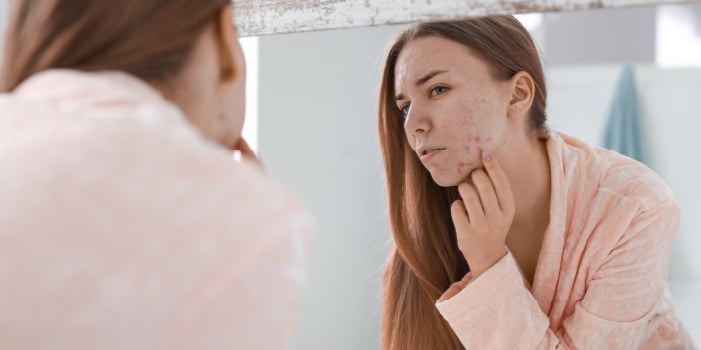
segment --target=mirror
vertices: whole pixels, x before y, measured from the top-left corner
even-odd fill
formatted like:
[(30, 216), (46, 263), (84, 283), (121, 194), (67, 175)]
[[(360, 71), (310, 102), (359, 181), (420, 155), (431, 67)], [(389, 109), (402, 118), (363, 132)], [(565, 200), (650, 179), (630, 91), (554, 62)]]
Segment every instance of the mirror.
[[(641, 0), (513, 0), (491, 1), (469, 0), (363, 0), (310, 1), (234, 0), (237, 25), (247, 51), (251, 87), (247, 127), (269, 174), (299, 196), (317, 220), (317, 237), (308, 267), (309, 275), (300, 330), (293, 349), (379, 349), (382, 271), (392, 243), (386, 204), (384, 172), (377, 134), (377, 94), (385, 49), (392, 38), (410, 22), (453, 19), (499, 13), (532, 13), (519, 18), (530, 28), (545, 62), (549, 94), (549, 125), (598, 146), (601, 138), (623, 64), (631, 62), (638, 86), (650, 164), (669, 184), (682, 207), (682, 220), (674, 247), (669, 278), (679, 316), (697, 344), (701, 344), (701, 256), (695, 252), (701, 247), (701, 215), (701, 157), (695, 154), (693, 142), (701, 128), (701, 115), (695, 103), (701, 95), (701, 1)], [(5, 22), (7, 0), (0, 0), (0, 24)]]
[[(262, 36), (258, 38), (258, 148), (270, 174), (299, 195), (317, 219), (316, 245), (309, 262), (310, 274), (300, 332), (295, 341), (295, 349), (379, 349), (379, 329), (381, 310), (381, 277), (391, 240), (385, 196), (384, 172), (377, 134), (376, 98), (384, 52), (389, 42), (406, 25), (384, 25), (366, 27), (338, 14), (329, 14), (329, 6), (351, 6), (349, 1), (315, 3), (306, 7), (282, 8), (274, 24), (292, 20), (285, 15), (293, 13), (304, 19), (286, 29), (313, 32)], [(701, 41), (701, 3), (681, 5), (630, 7), (581, 11), (538, 13), (519, 18), (529, 26), (541, 49), (549, 84), (549, 123), (554, 128), (574, 135), (594, 145), (599, 144), (618, 78), (624, 63), (631, 63), (636, 76), (652, 167), (669, 183), (681, 205), (683, 216), (671, 261), (670, 282), (680, 316), (697, 343), (701, 343), (701, 305), (693, 296), (701, 294), (701, 260), (694, 250), (701, 247), (697, 232), (701, 222), (696, 214), (701, 210), (701, 188), (696, 179), (701, 178), (701, 159), (693, 154), (691, 142), (701, 127), (698, 109), (691, 105), (701, 94), (701, 53), (665, 52), (662, 48), (672, 45), (664, 35), (679, 39), (678, 29), (668, 27), (665, 21), (679, 23), (684, 15), (690, 20), (690, 43), (681, 45), (686, 50)], [(416, 5), (416, 9), (430, 9), (440, 2), (432, 1), (433, 5)], [(345, 25), (360, 28), (327, 30)], [(334, 25), (318, 28), (325, 19)], [(687, 58), (682, 63), (665, 56)], [(262, 34), (263, 26), (249, 32)], [(260, 5), (255, 11), (274, 5)]]
[(581, 10), (634, 6), (681, 2), (677, 0), (625, 0), (621, 1), (579, 0), (557, 0), (553, 1), (541, 0), (526, 1), (520, 0), (508, 0), (496, 2), (477, 0), (458, 1), (454, 0), (432, 0), (418, 1), (396, 0), (363, 0), (311, 1), (299, 0), (278, 1), (232, 0), (236, 9), (235, 19), (240, 35), (244, 37), (336, 29), (345, 29), (359, 27), (392, 25), (426, 21), (448, 20), (493, 14)]

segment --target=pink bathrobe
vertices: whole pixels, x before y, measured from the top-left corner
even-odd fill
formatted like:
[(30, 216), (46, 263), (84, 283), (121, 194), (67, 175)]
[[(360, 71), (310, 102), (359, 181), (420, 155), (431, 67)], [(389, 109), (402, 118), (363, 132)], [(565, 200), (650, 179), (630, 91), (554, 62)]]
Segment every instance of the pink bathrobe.
[(571, 137), (553, 133), (547, 142), (547, 149), (550, 160), (552, 192), (549, 226), (546, 231), (532, 286), (524, 279), (516, 262), (510, 252), (476, 280), (469, 274), (461, 281), (453, 285), (437, 303), (437, 307), (467, 349), (560, 349), (627, 350), (694, 349), (693, 345), (676, 317), (666, 282), (670, 253), (679, 220), (680, 211), (669, 189), (657, 175), (641, 164), (610, 151), (591, 148)]
[(298, 203), (253, 166), (235, 162), (230, 152), (201, 137), (177, 108), (144, 82), (123, 73), (84, 74), (76, 71), (56, 70), (35, 75), (9, 95), (0, 96), (0, 297), (0, 349), (71, 349), (287, 349), (300, 309), (300, 284), (304, 281), (303, 258), (308, 247), (309, 219)]

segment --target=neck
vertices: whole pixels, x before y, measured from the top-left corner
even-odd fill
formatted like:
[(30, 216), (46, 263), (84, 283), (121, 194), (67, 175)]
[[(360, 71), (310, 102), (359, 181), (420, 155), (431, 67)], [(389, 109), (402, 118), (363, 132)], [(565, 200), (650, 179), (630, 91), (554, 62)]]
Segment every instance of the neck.
[(550, 169), (545, 140), (532, 135), (524, 143), (523, 151), (514, 158), (510, 168), (506, 169), (512, 188), (515, 204), (515, 213), (511, 231), (518, 232), (533, 232), (533, 234), (542, 234), (546, 227), (549, 220), (549, 214), (551, 186), (550, 181)]
[(207, 138), (217, 142), (221, 141), (220, 131), (215, 119), (210, 116), (214, 113), (210, 107), (216, 104), (213, 98), (216, 93), (213, 88), (201, 79), (193, 78), (193, 73), (186, 71), (169, 81), (170, 84), (152, 84), (155, 88), (159, 90), (165, 98), (177, 106), (183, 113), (188, 120)]

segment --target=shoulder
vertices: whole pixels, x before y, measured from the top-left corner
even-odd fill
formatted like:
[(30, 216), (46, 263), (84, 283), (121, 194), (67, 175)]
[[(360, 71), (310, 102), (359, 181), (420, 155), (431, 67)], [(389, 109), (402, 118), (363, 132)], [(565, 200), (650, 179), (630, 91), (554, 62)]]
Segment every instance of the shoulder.
[(582, 142), (566, 135), (560, 135), (553, 141), (560, 144), (565, 171), (566, 215), (567, 244), (584, 255), (591, 253), (592, 266), (598, 267), (615, 257), (656, 256), (668, 256), (671, 245), (675, 237), (680, 215), (680, 209), (669, 188), (659, 175), (643, 164), (612, 151), (588, 146)]
[(670, 188), (658, 174), (645, 165), (637, 161), (610, 150), (602, 149), (596, 149), (597, 162), (599, 171), (599, 183), (602, 189), (609, 190), (617, 194), (637, 201), (640, 205), (642, 210), (648, 211), (653, 209), (672, 205), (676, 205), (676, 201)]
[(122, 213), (124, 217), (160, 224), (165, 216), (169, 227), (182, 227), (193, 225), (203, 231), (222, 232), (252, 232), (276, 232), (289, 231), (291, 226), (308, 216), (294, 196), (281, 188), (275, 181), (252, 166), (236, 162), (231, 153), (203, 137), (174, 106), (164, 103), (116, 104), (85, 108), (72, 104), (32, 103), (12, 98), (5, 102), (0, 96), (0, 157), (6, 163), (12, 163), (12, 167), (1, 174), (0, 178), (32, 191), (64, 197), (65, 193), (78, 193), (67, 198), (76, 208), (92, 200), (105, 208), (129, 206)]
[(576, 169), (576, 176), (583, 179), (587, 186), (592, 187), (589, 193), (617, 197), (633, 202), (639, 206), (642, 211), (646, 211), (661, 207), (676, 206), (676, 202), (670, 188), (660, 176), (647, 166), (635, 160), (613, 151), (597, 147), (592, 147), (573, 137), (563, 134), (555, 135), (562, 141), (563, 162), (567, 163), (572, 169)]
[[(298, 226), (300, 222), (309, 220), (309, 216), (296, 196), (286, 190), (276, 181), (256, 166), (245, 161), (239, 162), (235, 161), (231, 152), (197, 135), (191, 138), (173, 135), (158, 146), (159, 151), (151, 153), (151, 160), (143, 163), (146, 167), (143, 171), (145, 177), (151, 174), (159, 174), (160, 179), (156, 179), (165, 195), (171, 197), (180, 195), (184, 210), (201, 214), (237, 230), (289, 232), (292, 226)], [(151, 164), (159, 164), (157, 168), (149, 169)]]

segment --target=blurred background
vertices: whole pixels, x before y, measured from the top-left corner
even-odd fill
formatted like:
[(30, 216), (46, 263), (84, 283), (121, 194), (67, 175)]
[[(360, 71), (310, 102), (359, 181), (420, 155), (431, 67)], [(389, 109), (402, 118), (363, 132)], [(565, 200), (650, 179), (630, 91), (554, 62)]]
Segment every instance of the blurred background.
[[(300, 332), (295, 339), (295, 349), (379, 349), (382, 270), (391, 245), (383, 170), (376, 127), (377, 91), (387, 43), (405, 26), (384, 26), (242, 39), (249, 70), (246, 125), (244, 133), (260, 155), (272, 176), (301, 198), (317, 220), (316, 245), (308, 264), (309, 276)], [(701, 245), (701, 163), (696, 142), (701, 132), (701, 112), (697, 102), (701, 96), (701, 3), (522, 15), (518, 16), (536, 38), (546, 69), (549, 97), (548, 117), (550, 126), (595, 145), (606, 146), (633, 139), (641, 142), (646, 163), (661, 175), (671, 187), (682, 208), (682, 218), (671, 260), (669, 280), (678, 313), (698, 346), (701, 342)], [(7, 0), (0, 0), (0, 24), (4, 31)]]

